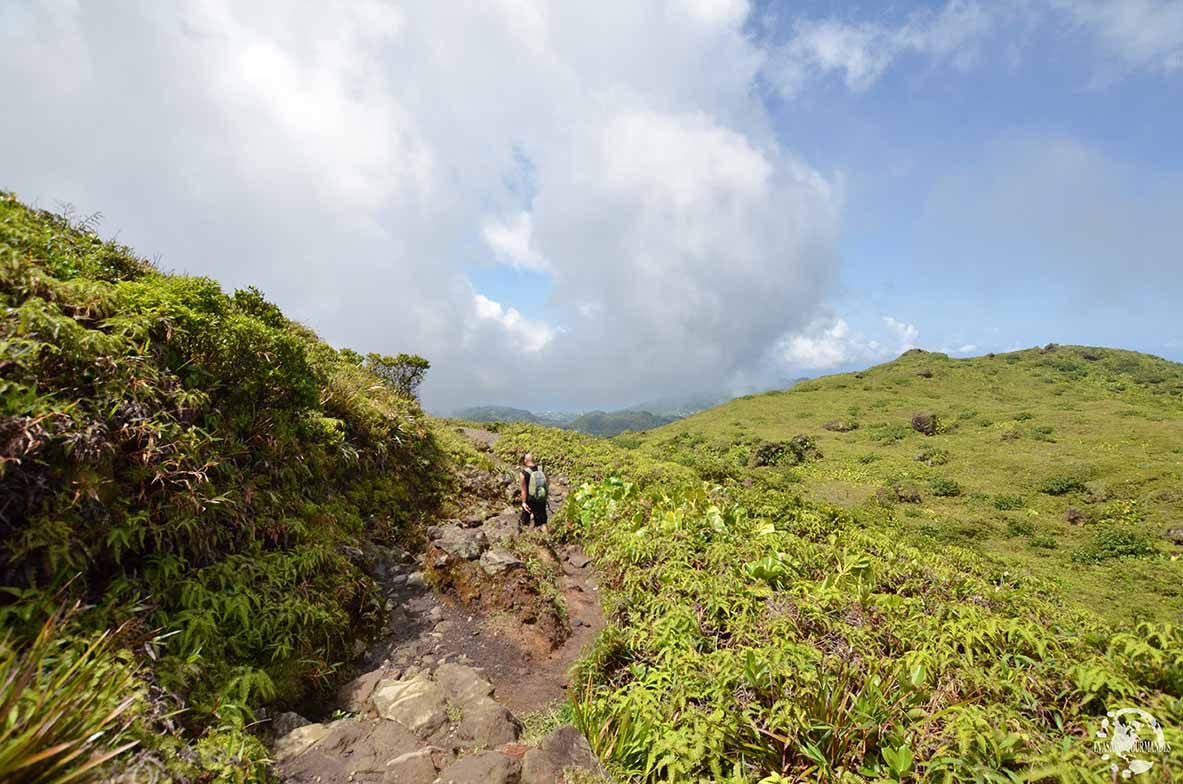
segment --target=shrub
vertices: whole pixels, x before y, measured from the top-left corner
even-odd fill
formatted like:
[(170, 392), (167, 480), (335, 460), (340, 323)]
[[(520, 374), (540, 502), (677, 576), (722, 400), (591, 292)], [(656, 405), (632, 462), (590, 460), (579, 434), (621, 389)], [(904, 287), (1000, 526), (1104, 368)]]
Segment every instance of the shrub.
[(1055, 439), (1053, 438), (1054, 428), (1050, 426), (1036, 426), (1031, 429), (1031, 435), (1036, 440), (1047, 442), (1054, 443)]
[(1084, 490), (1084, 483), (1078, 478), (1071, 476), (1056, 476), (1046, 479), (1039, 487), (1039, 491), (1045, 494), (1055, 496), (1061, 496), (1070, 493)]
[(901, 424), (891, 423), (893, 424), (882, 424), (875, 429), (875, 433), (873, 437), (875, 441), (885, 445), (891, 445), (908, 437), (913, 431), (909, 426)]
[(858, 459), (859, 462), (863, 464), (869, 464), (877, 461), (881, 459), (881, 456), (874, 452), (861, 455)]
[(1072, 561), (1082, 564), (1097, 564), (1116, 558), (1151, 556), (1155, 551), (1153, 540), (1144, 534), (1127, 527), (1109, 524), (1099, 528), (1088, 542), (1076, 549), (1072, 555)]
[(859, 426), (857, 422), (849, 419), (836, 419), (828, 422), (823, 425), (823, 429), (835, 432), (850, 432), (856, 430)]
[(1057, 541), (1049, 535), (1033, 536), (1028, 542), (1030, 546), (1039, 549), (1045, 549), (1049, 550), (1057, 548)]
[(948, 461), (949, 456), (947, 450), (937, 447), (927, 447), (916, 455), (916, 460), (925, 463), (930, 466), (945, 465)]
[(962, 489), (958, 482), (947, 478), (939, 477), (931, 480), (930, 485), (934, 495), (941, 497), (953, 497), (961, 495)]
[(1019, 509), (1023, 507), (1025, 503), (1025, 498), (1015, 495), (999, 495), (994, 498), (993, 503), (996, 509), (1003, 511), (1007, 511)]
[(1010, 536), (1027, 536), (1034, 533), (1034, 524), (1029, 520), (1023, 519), (1008, 520), (1007, 527), (1007, 531)]

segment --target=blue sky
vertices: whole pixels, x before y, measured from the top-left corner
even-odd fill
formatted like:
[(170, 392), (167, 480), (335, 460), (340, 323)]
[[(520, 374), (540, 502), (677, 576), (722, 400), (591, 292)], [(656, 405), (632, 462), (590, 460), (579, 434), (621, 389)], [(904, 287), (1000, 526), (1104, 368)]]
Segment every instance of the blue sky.
[(967, 355), (1061, 341), (1127, 347), (1183, 361), (1183, 256), (1183, 0), (953, 0), (877, 3), (663, 0), (582, 4), (511, 0), (466, 5), (365, 0), (342, 7), (303, 1), (145, 0), (102, 9), (66, 0), (8, 0), (0, 5), (0, 87), (9, 100), (0, 135), (0, 186), (44, 207), (64, 202), (104, 215), (103, 229), (174, 271), (212, 276), (229, 288), (253, 283), (334, 344), (384, 352), (417, 351), (433, 361), (424, 399), (436, 410), (481, 402), (552, 408), (610, 407), (673, 394), (740, 393), (792, 379), (882, 362), (913, 346)]

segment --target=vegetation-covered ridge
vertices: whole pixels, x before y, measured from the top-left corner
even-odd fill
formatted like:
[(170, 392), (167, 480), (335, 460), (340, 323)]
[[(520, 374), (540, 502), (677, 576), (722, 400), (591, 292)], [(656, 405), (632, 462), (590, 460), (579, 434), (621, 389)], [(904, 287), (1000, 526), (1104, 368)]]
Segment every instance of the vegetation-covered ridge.
[(292, 703), (326, 685), (337, 667), (350, 658), (379, 607), (358, 555), (366, 537), (395, 537), (441, 498), (446, 457), (411, 391), (427, 364), (416, 357), (387, 358), (334, 351), (251, 289), (227, 295), (210, 279), (162, 274), (125, 248), (101, 241), (87, 224), (29, 209), (0, 193), (0, 599), (0, 781), (51, 781), (130, 743), (139, 743), (120, 757), (120, 770), (133, 781), (136, 770), (165, 770), (172, 780), (242, 780), (263, 775), (264, 749), (244, 730), (256, 705), (273, 701)]
[(1139, 781), (1170, 781), (1183, 757), (1183, 628), (1147, 621), (1121, 630), (1105, 623), (1038, 578), (1018, 574), (949, 543), (919, 548), (907, 543), (891, 523), (793, 497), (758, 474), (749, 481), (704, 483), (691, 470), (607, 442), (532, 426), (504, 426), (496, 450), (509, 457), (529, 447), (542, 461), (588, 481), (567, 506), (563, 535), (580, 536), (606, 573), (608, 627), (582, 663), (574, 716), (596, 750), (624, 781), (831, 782), (1109, 782), (1129, 765), (1094, 747), (1108, 710), (1137, 705), (1157, 718), (1173, 751), (1144, 759), (1155, 764)]
[[(973, 548), (1017, 574), (1035, 574), (1058, 583), (1063, 593), (1120, 624), (1143, 619), (1183, 621), (1183, 412), (1183, 365), (1135, 352), (1102, 348), (1053, 345), (1010, 353), (955, 360), (939, 353), (911, 351), (894, 361), (863, 371), (807, 380), (788, 390), (744, 397), (651, 432), (617, 439), (642, 453), (679, 462), (716, 481), (749, 479), (857, 511), (862, 519), (892, 525), (916, 544), (950, 543)], [(793, 450), (774, 452), (800, 435), (812, 448), (805, 460)]]

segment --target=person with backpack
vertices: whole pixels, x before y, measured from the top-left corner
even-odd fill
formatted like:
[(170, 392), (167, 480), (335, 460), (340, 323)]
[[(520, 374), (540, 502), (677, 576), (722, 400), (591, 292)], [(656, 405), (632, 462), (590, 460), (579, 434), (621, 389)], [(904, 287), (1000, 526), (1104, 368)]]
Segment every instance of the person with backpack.
[(548, 482), (546, 475), (536, 463), (531, 453), (526, 453), (523, 459), (523, 466), (520, 472), (520, 484), (522, 503), (521, 522), (523, 526), (533, 524), (539, 527), (545, 527), (548, 521), (547, 514)]

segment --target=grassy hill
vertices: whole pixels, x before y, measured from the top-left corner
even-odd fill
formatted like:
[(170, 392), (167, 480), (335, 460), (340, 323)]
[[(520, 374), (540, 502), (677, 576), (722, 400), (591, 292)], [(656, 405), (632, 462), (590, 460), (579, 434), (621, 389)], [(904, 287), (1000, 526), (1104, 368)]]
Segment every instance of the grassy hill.
[[(578, 669), (571, 715), (621, 782), (727, 781), (742, 784), (929, 782), (936, 784), (1027, 782), (1100, 783), (1120, 780), (1134, 762), (1152, 766), (1134, 781), (1172, 782), (1183, 754), (1183, 627), (1168, 623), (1105, 622), (1048, 581), (1006, 567), (956, 544), (902, 536), (897, 525), (867, 510), (800, 500), (779, 465), (703, 483), (703, 467), (666, 462), (655, 449), (628, 449), (607, 441), (530, 425), (505, 425), (495, 449), (507, 460), (529, 449), (546, 465), (587, 483), (569, 502), (552, 535), (579, 539), (598, 560), (608, 624)], [(1169, 753), (1137, 754), (1129, 761), (1102, 755), (1107, 711), (1133, 705), (1161, 721)], [(817, 460), (816, 448), (800, 442), (779, 449), (781, 459)], [(758, 442), (750, 452), (769, 459), (779, 453)]]
[[(1183, 562), (1176, 559), (1181, 549), (1166, 538), (1167, 529), (1183, 527), (1183, 365), (1122, 350), (1050, 345), (1044, 348), (966, 359), (916, 350), (869, 370), (805, 381), (788, 390), (742, 398), (628, 440), (644, 452), (682, 462), (712, 479), (745, 478), (859, 511), (864, 518), (895, 524), (916, 542), (953, 543), (973, 548), (1015, 571), (1052, 579), (1074, 599), (1114, 621), (1183, 618)], [(792, 449), (775, 450), (797, 436), (806, 436), (816, 451), (802, 456)]]
[(226, 294), (212, 280), (163, 274), (125, 248), (99, 240), (86, 226), (31, 209), (0, 192), (0, 619), (0, 781), (57, 781), (56, 775), (97, 776), (106, 755), (124, 748), (124, 767), (156, 781), (162, 769), (173, 782), (263, 780), (266, 752), (247, 729), (259, 704), (291, 704), (330, 686), (333, 674), (377, 626), (380, 593), (364, 569), (366, 540), (397, 538), (449, 493), (450, 457), (416, 400), (368, 370), (362, 357), (327, 346), (252, 289)]

